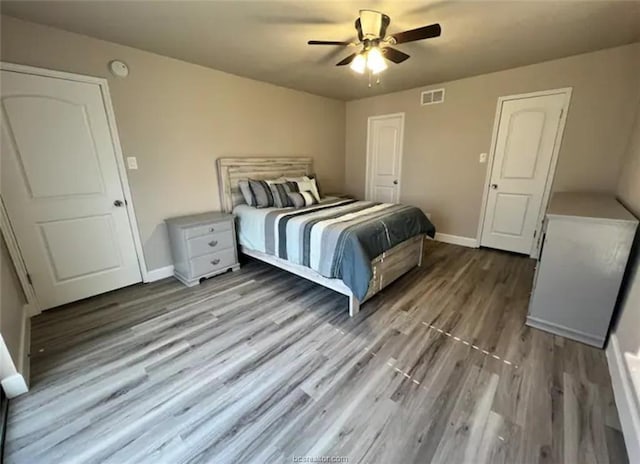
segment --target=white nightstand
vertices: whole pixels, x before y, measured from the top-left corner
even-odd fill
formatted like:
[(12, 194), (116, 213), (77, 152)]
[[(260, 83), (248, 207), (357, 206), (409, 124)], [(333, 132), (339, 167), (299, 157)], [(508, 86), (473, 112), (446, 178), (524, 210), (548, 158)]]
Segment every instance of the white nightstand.
[(235, 271), (240, 268), (237, 251), (234, 216), (230, 214), (218, 212), (205, 213), (167, 219), (165, 221), (167, 225), (172, 254), (174, 262), (174, 276), (187, 286), (195, 286), (203, 279), (223, 273), (229, 270)]

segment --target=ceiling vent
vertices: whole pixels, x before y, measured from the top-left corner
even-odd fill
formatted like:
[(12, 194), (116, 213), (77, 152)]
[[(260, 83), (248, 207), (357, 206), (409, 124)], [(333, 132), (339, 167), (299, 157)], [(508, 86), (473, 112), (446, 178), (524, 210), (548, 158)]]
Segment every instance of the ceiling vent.
[(421, 105), (428, 105), (442, 103), (444, 100), (445, 92), (445, 88), (435, 89), (427, 91), (423, 91), (421, 94)]

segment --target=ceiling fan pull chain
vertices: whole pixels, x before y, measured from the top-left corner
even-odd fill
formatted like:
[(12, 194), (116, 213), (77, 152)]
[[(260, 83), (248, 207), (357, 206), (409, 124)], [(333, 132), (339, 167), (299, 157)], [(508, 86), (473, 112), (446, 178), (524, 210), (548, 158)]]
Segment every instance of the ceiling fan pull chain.
[(372, 86), (372, 73), (373, 72), (369, 71), (368, 76), (368, 87), (371, 88)]

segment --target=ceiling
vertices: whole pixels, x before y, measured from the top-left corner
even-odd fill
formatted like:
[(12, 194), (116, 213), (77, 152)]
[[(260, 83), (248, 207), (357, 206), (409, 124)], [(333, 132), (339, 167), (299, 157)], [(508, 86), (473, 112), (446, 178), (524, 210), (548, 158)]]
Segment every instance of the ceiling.
[[(1, 8), (4, 14), (165, 55), (238, 75), (316, 94), (347, 100), (437, 83), (640, 41), (640, 1), (441, 1), (435, 0), (418, 2), (402, 1), (210, 1), (46, 1), (2, 1)], [(379, 10), (391, 16), (389, 34), (437, 22), (442, 26), (442, 37), (396, 46), (412, 58), (399, 65), (390, 64), (390, 68), (382, 74), (382, 82), (369, 88), (366, 77), (354, 74), (348, 67), (335, 67), (336, 62), (353, 52), (352, 48), (308, 46), (306, 40), (355, 40), (354, 20), (362, 8)]]

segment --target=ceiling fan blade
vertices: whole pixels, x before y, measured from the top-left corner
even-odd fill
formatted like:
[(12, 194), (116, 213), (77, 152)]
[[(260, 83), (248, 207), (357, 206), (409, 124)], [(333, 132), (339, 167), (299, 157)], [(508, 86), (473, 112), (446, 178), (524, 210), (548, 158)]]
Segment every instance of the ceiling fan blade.
[(364, 39), (364, 35), (362, 31), (362, 26), (360, 18), (357, 18), (355, 22), (355, 27), (357, 31), (359, 40), (361, 43)]
[(348, 56), (341, 61), (336, 64), (336, 66), (342, 66), (350, 64), (357, 55), (357, 53), (355, 53), (353, 54)]
[(347, 46), (351, 44), (351, 42), (339, 41), (326, 41), (310, 40), (309, 42), (308, 40), (308, 45), (326, 45), (343, 46)]
[(410, 58), (410, 55), (393, 48), (389, 47), (385, 47), (381, 49), (384, 57), (397, 64), (402, 62)]
[(395, 39), (396, 44), (404, 43), (437, 37), (441, 35), (441, 26), (437, 23), (430, 25), (406, 31), (390, 35)]

